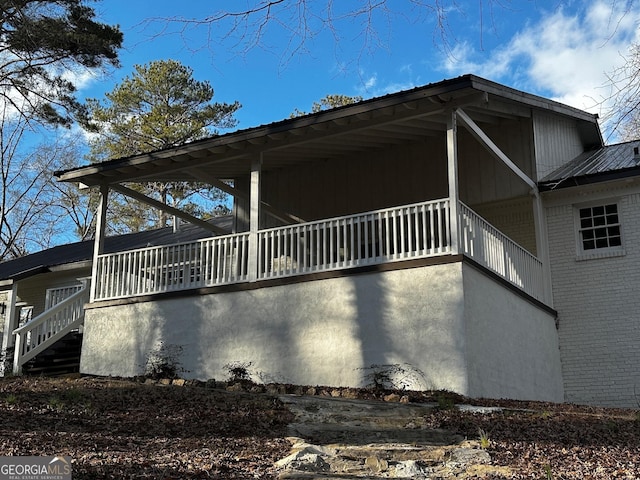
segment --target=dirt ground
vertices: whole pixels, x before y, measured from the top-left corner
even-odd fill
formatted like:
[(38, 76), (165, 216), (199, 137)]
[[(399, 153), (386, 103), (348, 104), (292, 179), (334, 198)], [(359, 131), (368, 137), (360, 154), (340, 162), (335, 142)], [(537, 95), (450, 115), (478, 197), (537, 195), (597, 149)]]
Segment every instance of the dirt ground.
[[(73, 479), (185, 479), (218, 478), (225, 479), (276, 478), (275, 462), (289, 454), (291, 445), (286, 438), (288, 425), (294, 416), (275, 396), (285, 393), (322, 395), (384, 401), (434, 402), (438, 407), (422, 420), (426, 427), (446, 430), (470, 439), (478, 439), (481, 431), (485, 433), (493, 464), (510, 468), (508, 476), (478, 474), (477, 478), (556, 479), (640, 479), (640, 413), (636, 410), (607, 409), (561, 404), (463, 399), (445, 392), (394, 392), (384, 392), (364, 390), (285, 386), (259, 387), (248, 385), (227, 391), (221, 384), (150, 385), (140, 381), (119, 379), (18, 377), (0, 379), (0, 455), (67, 455), (73, 459)], [(456, 402), (505, 407), (502, 411), (479, 415), (454, 408)]]

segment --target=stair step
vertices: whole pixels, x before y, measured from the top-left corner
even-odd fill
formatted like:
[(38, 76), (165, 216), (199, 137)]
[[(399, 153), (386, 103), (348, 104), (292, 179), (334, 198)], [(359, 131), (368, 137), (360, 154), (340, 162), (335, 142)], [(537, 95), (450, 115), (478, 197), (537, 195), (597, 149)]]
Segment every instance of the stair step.
[(36, 375), (55, 376), (79, 372), (80, 357), (82, 342), (82, 334), (75, 332), (71, 332), (35, 357), (28, 362), (23, 367), (23, 374), (28, 375)]
[(57, 365), (54, 367), (38, 367), (29, 369), (29, 374), (36, 373), (44, 372), (49, 373), (61, 370), (77, 370), (78, 364), (76, 363), (71, 363), (66, 365)]

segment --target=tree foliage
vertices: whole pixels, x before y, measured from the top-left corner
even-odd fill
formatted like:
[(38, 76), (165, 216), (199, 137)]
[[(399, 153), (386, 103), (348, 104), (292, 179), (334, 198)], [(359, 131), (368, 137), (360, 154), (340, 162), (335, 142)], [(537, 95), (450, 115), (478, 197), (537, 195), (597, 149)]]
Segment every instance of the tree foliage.
[[(81, 241), (94, 238), (96, 225), (96, 217), (99, 206), (99, 197), (97, 193), (89, 190), (81, 189), (76, 183), (56, 182), (51, 182), (56, 192), (57, 203), (64, 214), (65, 225), (69, 225), (71, 228), (67, 227), (65, 231), (70, 239)], [(78, 160), (83, 156), (80, 152), (78, 146), (73, 142), (67, 142), (66, 148), (68, 155), (60, 159), (57, 170), (67, 170), (78, 166)]]
[(117, 52), (121, 46), (123, 37), (118, 27), (96, 22), (94, 10), (82, 0), (0, 0), (0, 99), (13, 107), (11, 114), (18, 113), (29, 119), (35, 119), (52, 124), (70, 125), (74, 116), (82, 107), (74, 95), (76, 89), (71, 77), (82, 70), (118, 65)]
[[(312, 104), (311, 113), (317, 113), (321, 111), (357, 103), (363, 100), (363, 97), (359, 96), (348, 96), (340, 94), (329, 94)], [(309, 114), (306, 112), (295, 109), (290, 118), (292, 118)]]
[[(91, 143), (90, 159), (95, 162), (134, 155), (172, 147), (217, 134), (219, 129), (233, 128), (237, 123), (233, 115), (240, 107), (239, 102), (227, 103), (213, 102), (214, 90), (209, 82), (194, 80), (192, 69), (174, 60), (165, 60), (135, 66), (135, 72), (107, 94), (104, 102), (94, 99), (87, 100), (88, 117), (85, 126), (99, 133)], [(204, 217), (219, 213), (224, 197), (221, 191), (194, 183), (180, 182), (158, 182), (132, 186), (146, 195), (187, 212)], [(136, 202), (115, 196), (111, 205), (111, 227), (114, 232), (138, 231), (150, 228), (168, 226), (169, 218), (166, 214), (155, 212)]]
[(213, 103), (214, 91), (209, 82), (194, 79), (192, 69), (174, 60), (152, 62), (145, 65), (136, 65), (134, 75), (125, 78), (112, 92), (106, 94), (106, 103), (92, 98), (87, 101), (91, 128), (100, 132), (99, 136), (92, 144), (93, 159), (102, 161), (112, 158), (118, 158), (168, 148), (216, 134), (219, 128), (233, 128), (237, 123), (233, 116), (240, 106), (238, 102), (230, 103)]

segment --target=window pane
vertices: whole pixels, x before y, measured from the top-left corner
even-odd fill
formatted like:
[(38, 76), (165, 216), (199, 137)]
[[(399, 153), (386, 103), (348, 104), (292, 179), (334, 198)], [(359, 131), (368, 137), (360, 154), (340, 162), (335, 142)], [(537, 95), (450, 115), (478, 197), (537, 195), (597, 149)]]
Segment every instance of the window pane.
[(600, 238), (596, 239), (596, 248), (606, 248), (609, 246), (607, 238)]
[(599, 228), (594, 230), (596, 238), (606, 238), (607, 236), (607, 228)]
[(621, 238), (620, 217), (619, 219), (617, 204), (609, 204), (600, 206), (586, 207), (579, 209), (580, 229), (579, 233), (582, 243), (583, 250), (590, 250), (603, 248), (618, 247), (622, 245)]

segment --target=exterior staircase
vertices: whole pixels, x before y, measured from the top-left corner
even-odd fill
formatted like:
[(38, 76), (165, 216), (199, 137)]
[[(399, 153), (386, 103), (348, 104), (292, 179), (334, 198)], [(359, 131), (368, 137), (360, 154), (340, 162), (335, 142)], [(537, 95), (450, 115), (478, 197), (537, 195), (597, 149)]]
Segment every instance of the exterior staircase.
[(33, 375), (56, 376), (74, 373), (78, 373), (79, 369), (82, 340), (83, 335), (77, 331), (69, 333), (39, 354), (27, 362), (22, 367), (22, 373), (25, 375)]
[(15, 341), (13, 356), (13, 374), (40, 374), (55, 375), (78, 372), (82, 339), (82, 327), (84, 323), (84, 306), (89, 300), (89, 285), (87, 281), (82, 284), (72, 288), (57, 289), (48, 296), (53, 299), (48, 303), (48, 308), (42, 313), (14, 331)]

